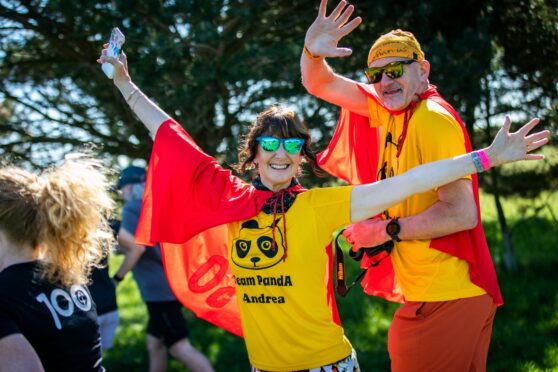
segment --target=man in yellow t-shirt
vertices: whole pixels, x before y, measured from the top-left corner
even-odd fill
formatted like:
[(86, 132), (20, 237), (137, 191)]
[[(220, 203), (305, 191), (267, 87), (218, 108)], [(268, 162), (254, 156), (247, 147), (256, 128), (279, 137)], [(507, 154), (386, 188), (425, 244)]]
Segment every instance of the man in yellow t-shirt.
[[(383, 217), (359, 223), (348, 228), (347, 238), (354, 243), (353, 248), (376, 246), (391, 240), (396, 243), (390, 258), (397, 282), (403, 295), (404, 305), (395, 313), (388, 337), (388, 346), (393, 371), (450, 371), (485, 370), (495, 308), (503, 303), (480, 222), (476, 177), (467, 177), (434, 190), (416, 195), (385, 211)], [(373, 44), (368, 57), (366, 72), (370, 85), (359, 84), (334, 72), (325, 61), (325, 57), (341, 57), (351, 54), (350, 49), (337, 47), (338, 41), (353, 30), (362, 21), (358, 17), (349, 21), (353, 8), (342, 1), (327, 17), (326, 12), (327, 0), (322, 0), (318, 16), (307, 32), (301, 61), (302, 81), (309, 93), (352, 112), (369, 118), (370, 127), (379, 127), (380, 140), (377, 179), (396, 176), (418, 165), (470, 152), (470, 143), (465, 129), (455, 110), (439, 96), (435, 87), (429, 84), (430, 65), (413, 33), (395, 30), (383, 35)]]

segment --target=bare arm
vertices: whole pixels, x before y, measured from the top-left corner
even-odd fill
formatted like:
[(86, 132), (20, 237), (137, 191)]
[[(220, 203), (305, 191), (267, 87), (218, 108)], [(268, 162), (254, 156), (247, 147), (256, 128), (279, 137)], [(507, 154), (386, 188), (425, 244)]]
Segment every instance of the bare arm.
[[(454, 158), (441, 160), (416, 167), (401, 175), (371, 184), (357, 186), (353, 188), (351, 199), (351, 221), (357, 222), (373, 216), (404, 200), (411, 195), (427, 191), (436, 187), (450, 183), (476, 171), (471, 154), (465, 154)], [(530, 131), (540, 121), (535, 118), (514, 133), (508, 132), (512, 122), (507, 116), (504, 124), (496, 136), (493, 143), (485, 151), (490, 160), (492, 166), (497, 166), (506, 163), (521, 160), (535, 160), (545, 158), (540, 154), (528, 154), (528, 152), (536, 149), (548, 142), (550, 132), (547, 130), (528, 135)]]
[[(398, 219), (402, 231), (397, 236), (402, 240), (417, 240), (431, 239), (474, 228), (478, 224), (477, 211), (471, 181), (466, 179), (461, 179), (438, 188), (438, 200), (431, 207), (418, 214)], [(369, 219), (350, 226), (345, 230), (344, 234), (353, 246), (354, 250), (363, 247), (377, 246), (392, 239), (386, 232), (386, 226), (389, 221), (381, 218)]]
[(438, 194), (439, 200), (428, 209), (416, 215), (399, 219), (400, 226), (405, 226), (406, 231), (401, 231), (399, 238), (403, 240), (424, 239), (431, 239), (474, 228), (478, 222), (477, 210), (472, 187), (472, 182), (469, 180), (462, 179), (443, 186), (438, 189)]
[(146, 249), (145, 246), (136, 244), (134, 241), (134, 236), (130, 232), (123, 228), (120, 228), (118, 235), (118, 241), (119, 245), (124, 249), (125, 257), (119, 268), (115, 274), (120, 278), (124, 278), (127, 273), (134, 268), (137, 263)]
[(355, 186), (351, 196), (351, 222), (357, 222), (369, 218), (399, 203), (412, 195), (425, 192), (438, 186), (451, 182), (468, 174), (475, 173), (476, 169), (473, 162), (470, 154), (466, 154), (460, 156), (426, 164), (416, 167), (401, 175), (370, 184)]
[(26, 338), (21, 334), (13, 334), (0, 339), (0, 372), (12, 372), (17, 371), (34, 372), (45, 371), (37, 354), (32, 346)]
[(301, 67), (302, 83), (309, 93), (335, 105), (340, 106), (364, 116), (368, 117), (367, 96), (356, 87), (356, 82), (335, 73), (327, 64), (324, 57), (342, 57), (350, 55), (352, 51), (347, 48), (338, 48), (337, 45), (340, 39), (356, 28), (361, 22), (361, 18), (357, 17), (347, 23), (355, 8), (352, 4), (345, 8), (347, 1), (341, 1), (328, 17), (326, 16), (327, 0), (321, 0), (318, 16), (308, 30), (305, 39), (305, 47), (309, 53), (317, 58), (313, 58), (303, 53), (301, 57)]
[(123, 51), (118, 59), (106, 56), (106, 50), (107, 44), (105, 44), (101, 55), (97, 62), (100, 63), (111, 63), (114, 67), (114, 76), (113, 80), (115, 85), (126, 100), (132, 110), (149, 131), (153, 139), (160, 125), (166, 120), (171, 118), (152, 101), (146, 96), (141, 91), (132, 81), (129, 75), (126, 55)]

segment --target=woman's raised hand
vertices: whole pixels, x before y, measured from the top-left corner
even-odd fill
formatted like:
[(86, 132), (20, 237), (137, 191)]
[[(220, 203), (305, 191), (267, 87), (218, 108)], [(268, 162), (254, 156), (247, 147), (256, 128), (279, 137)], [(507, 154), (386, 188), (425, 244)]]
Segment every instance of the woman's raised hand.
[(506, 116), (502, 127), (497, 134), (492, 144), (485, 150), (490, 159), (492, 167), (511, 162), (522, 160), (537, 160), (545, 158), (543, 154), (531, 154), (530, 152), (539, 148), (549, 142), (550, 130), (545, 130), (530, 134), (531, 130), (541, 121), (537, 118), (531, 120), (515, 132), (510, 133), (511, 121), (508, 115)]
[(117, 84), (120, 82), (127, 82), (131, 81), (128, 71), (127, 60), (125, 53), (124, 54), (123, 50), (117, 58), (107, 56), (107, 50), (108, 44), (104, 44), (101, 52), (101, 56), (97, 60), (98, 64), (107, 63), (111, 63), (114, 67), (114, 75), (113, 79), (115, 84)]
[(352, 50), (348, 48), (339, 48), (337, 44), (341, 38), (353, 31), (362, 21), (360, 17), (356, 17), (347, 23), (354, 10), (354, 5), (347, 6), (347, 1), (342, 0), (330, 14), (329, 16), (326, 15), (327, 5), (327, 0), (322, 0), (320, 4), (318, 15), (313, 23), (307, 31), (305, 39), (305, 45), (308, 51), (314, 56), (331, 57), (343, 57), (351, 54)]
[(114, 71), (113, 82), (129, 105), (132, 110), (151, 133), (153, 139), (162, 123), (171, 117), (157, 106), (157, 105), (141, 92), (140, 88), (135, 85), (131, 80), (128, 70), (126, 54), (123, 51), (118, 58), (110, 57), (106, 56), (108, 44), (104, 44), (101, 55), (97, 60), (98, 64), (105, 63), (111, 63), (114, 67)]

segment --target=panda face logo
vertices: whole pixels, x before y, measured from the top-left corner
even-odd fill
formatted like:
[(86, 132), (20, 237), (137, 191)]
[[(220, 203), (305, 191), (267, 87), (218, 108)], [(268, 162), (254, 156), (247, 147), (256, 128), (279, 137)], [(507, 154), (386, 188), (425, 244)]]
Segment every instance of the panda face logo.
[[(234, 264), (245, 269), (259, 270), (271, 267), (280, 262), (284, 254), (285, 250), (283, 243), (283, 234), (280, 228), (276, 227), (280, 219), (277, 219), (271, 226), (259, 227), (257, 220), (248, 220), (242, 224), (238, 237), (233, 240), (231, 250), (231, 257)], [(273, 228), (275, 231), (275, 242), (273, 239)]]

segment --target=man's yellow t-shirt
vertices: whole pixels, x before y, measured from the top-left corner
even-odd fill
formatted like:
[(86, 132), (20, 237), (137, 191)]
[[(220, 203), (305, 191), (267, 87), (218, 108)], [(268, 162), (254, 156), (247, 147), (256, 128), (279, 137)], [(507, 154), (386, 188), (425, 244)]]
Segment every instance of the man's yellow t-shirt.
[[(392, 115), (369, 97), (370, 126), (381, 126), (381, 143), (378, 169), (385, 172), (387, 177), (397, 176), (421, 164), (452, 157), (466, 153), (464, 135), (459, 123), (440, 105), (430, 100), (423, 100), (419, 102), (409, 122), (406, 136), (399, 157), (397, 157), (397, 143), (403, 129), (404, 114)], [(406, 301), (444, 301), (481, 295), (487, 292), (471, 282), (467, 262), (430, 247), (430, 240), (409, 240), (397, 242), (391, 256), (395, 273)], [(388, 212), (390, 218), (412, 216), (423, 212), (438, 201), (436, 189), (423, 193), (414, 195), (403, 202), (390, 208)]]
[[(277, 213), (276, 217), (262, 212), (252, 219), (229, 224), (230, 238), (229, 263), (235, 278), (237, 300), (239, 307), (246, 345), (251, 363), (258, 369), (272, 371), (302, 370), (317, 367), (334, 362), (350, 355), (353, 347), (345, 336), (342, 327), (334, 322), (333, 315), (328, 302), (328, 289), (326, 285), (331, 276), (330, 263), (326, 249), (331, 240), (334, 230), (350, 223), (350, 198), (352, 186), (309, 190), (297, 195), (295, 201), (285, 214)], [(287, 252), (286, 260), (281, 260), (286, 248)], [(272, 241), (278, 242), (273, 250)]]

